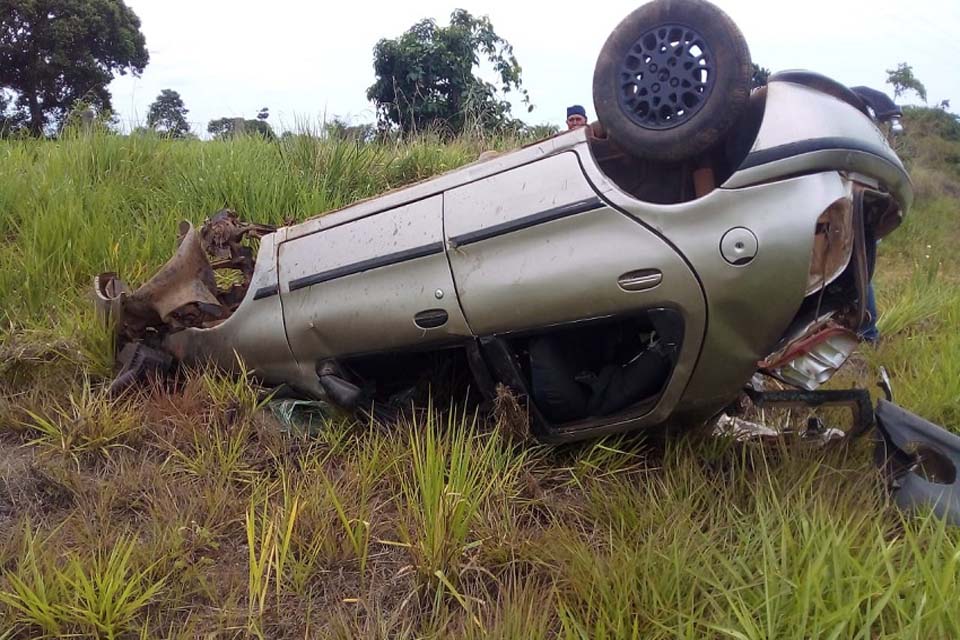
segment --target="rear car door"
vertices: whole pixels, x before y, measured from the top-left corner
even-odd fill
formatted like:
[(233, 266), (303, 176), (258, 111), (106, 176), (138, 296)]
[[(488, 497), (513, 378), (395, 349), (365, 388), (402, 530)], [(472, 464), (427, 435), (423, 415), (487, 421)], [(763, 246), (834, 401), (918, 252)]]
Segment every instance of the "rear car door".
[[(562, 441), (660, 423), (670, 415), (692, 374), (704, 335), (706, 316), (702, 287), (681, 255), (653, 230), (602, 200), (586, 179), (577, 155), (573, 151), (550, 156), (447, 191), (444, 203), (444, 224), (450, 263), (464, 315), (482, 345), (483, 356), (501, 380), (514, 391), (531, 399), (532, 430), (543, 440)], [(670, 361), (665, 373), (644, 334), (653, 328), (667, 349), (659, 353)]]
[(700, 286), (679, 254), (657, 234), (601, 200), (585, 178), (575, 152), (565, 152), (447, 191), (444, 203), (444, 225), (451, 267), (465, 318), (477, 336), (499, 334), (612, 315), (659, 306), (676, 308), (684, 312), (689, 336), (694, 336), (698, 345), (702, 334), (704, 304)]

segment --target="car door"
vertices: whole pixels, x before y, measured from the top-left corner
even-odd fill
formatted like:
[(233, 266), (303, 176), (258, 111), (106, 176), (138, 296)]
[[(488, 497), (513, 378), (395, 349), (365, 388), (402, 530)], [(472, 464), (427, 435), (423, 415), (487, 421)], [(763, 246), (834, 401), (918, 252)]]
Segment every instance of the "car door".
[(574, 152), (563, 152), (448, 191), (444, 201), (444, 225), (451, 267), (465, 317), (475, 335), (486, 336), (620, 314), (661, 305), (684, 311), (688, 338), (694, 335), (697, 346), (702, 335), (704, 302), (698, 282), (679, 254), (658, 235), (634, 219), (618, 211), (599, 198), (586, 179)]
[(339, 222), (335, 213), (328, 221), (322, 218), (319, 231), (282, 243), (279, 250), (279, 275), (286, 331), (295, 357), (301, 362), (318, 361), (326, 358), (399, 349), (426, 347), (448, 341), (460, 340), (470, 333), (458, 304), (444, 248), (442, 232), (442, 195), (437, 195), (358, 219)]

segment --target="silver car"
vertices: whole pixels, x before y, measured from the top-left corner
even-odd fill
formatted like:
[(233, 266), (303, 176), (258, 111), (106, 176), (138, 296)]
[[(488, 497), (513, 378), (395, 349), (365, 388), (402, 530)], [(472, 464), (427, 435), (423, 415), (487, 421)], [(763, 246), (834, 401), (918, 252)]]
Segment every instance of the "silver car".
[[(358, 409), (402, 407), (430, 384), (434, 394), (460, 382), (488, 398), (500, 383), (527, 401), (534, 432), (546, 441), (564, 441), (669, 423), (700, 424), (732, 403), (758, 370), (803, 390), (814, 390), (835, 372), (858, 344), (858, 332), (868, 319), (867, 300), (876, 241), (897, 227), (912, 203), (911, 183), (883, 130), (897, 125), (898, 109), (873, 91), (854, 91), (814, 72), (790, 71), (772, 75), (764, 87), (751, 88), (751, 63), (744, 39), (728, 17), (706, 1), (657, 1), (638, 8), (614, 30), (597, 59), (593, 90), (598, 122), (288, 227), (275, 229), (242, 223), (230, 212), (221, 212), (199, 230), (185, 225), (177, 254), (153, 279), (131, 293), (110, 273), (95, 282), (102, 304), (116, 314), (126, 369), (115, 384), (121, 388), (147, 369), (204, 360), (232, 370), (241, 362), (263, 382)], [(239, 270), (245, 277), (229, 287), (215, 277), (219, 268)]]

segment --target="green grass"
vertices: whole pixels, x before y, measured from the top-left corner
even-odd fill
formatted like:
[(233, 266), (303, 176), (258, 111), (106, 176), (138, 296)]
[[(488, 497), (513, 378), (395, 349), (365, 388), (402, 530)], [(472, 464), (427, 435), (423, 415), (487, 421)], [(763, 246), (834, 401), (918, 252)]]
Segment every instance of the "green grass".
[[(120, 401), (105, 396), (113, 356), (110, 335), (97, 324), (87, 293), (92, 274), (115, 269), (131, 282), (140, 282), (170, 256), (180, 218), (197, 222), (225, 205), (261, 223), (299, 219), (472, 161), (486, 146), (507, 147), (518, 141), (422, 140), (362, 147), (305, 136), (268, 143), (258, 139), (208, 142), (101, 136), (45, 141), (0, 141), (0, 621), (0, 638), (64, 637), (603, 638), (948, 638), (960, 636), (960, 533), (926, 514), (903, 515), (888, 502), (865, 442), (820, 449), (789, 441), (766, 446), (724, 444), (695, 432), (662, 445), (631, 436), (553, 449), (520, 441), (517, 426), (474, 415), (424, 408), (412, 422), (392, 428), (335, 418), (313, 435), (283, 432), (247, 378), (198, 369)], [(960, 287), (958, 171), (943, 159), (958, 156), (950, 140), (928, 146), (922, 130), (904, 147), (923, 185), (908, 222), (881, 244), (877, 281), (883, 343), (864, 350), (836, 383), (872, 385), (879, 365), (889, 368), (900, 404), (960, 432)]]
[(14, 620), (46, 637), (56, 638), (71, 633), (113, 640), (124, 635), (146, 607), (162, 590), (166, 578), (154, 576), (154, 565), (134, 569), (130, 561), (135, 545), (134, 540), (124, 537), (115, 540), (109, 550), (99, 549), (91, 555), (70, 553), (61, 566), (40, 568), (40, 564), (48, 560), (43, 554), (44, 546), (38, 543), (28, 525), (23, 532), (25, 548), (16, 571), (5, 574), (11, 590), (0, 592), (0, 599), (14, 616)]

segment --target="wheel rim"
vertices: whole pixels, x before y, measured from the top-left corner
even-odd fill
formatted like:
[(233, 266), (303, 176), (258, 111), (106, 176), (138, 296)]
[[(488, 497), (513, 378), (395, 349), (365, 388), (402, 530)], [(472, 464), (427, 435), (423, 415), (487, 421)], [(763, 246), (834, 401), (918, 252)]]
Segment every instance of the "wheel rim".
[(642, 128), (658, 130), (673, 128), (689, 120), (703, 107), (716, 81), (714, 58), (703, 36), (695, 30), (679, 24), (664, 24), (647, 31), (630, 47), (621, 65), (618, 96), (621, 109), (631, 121)]

